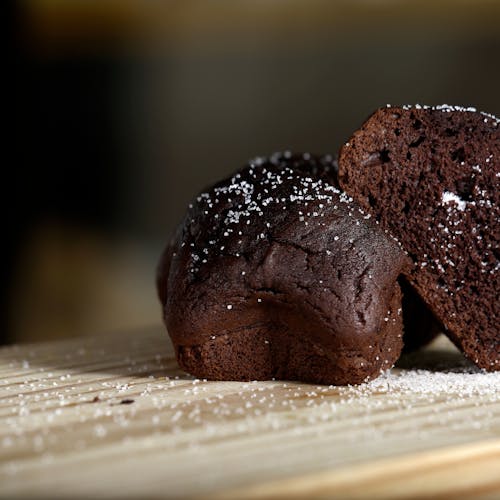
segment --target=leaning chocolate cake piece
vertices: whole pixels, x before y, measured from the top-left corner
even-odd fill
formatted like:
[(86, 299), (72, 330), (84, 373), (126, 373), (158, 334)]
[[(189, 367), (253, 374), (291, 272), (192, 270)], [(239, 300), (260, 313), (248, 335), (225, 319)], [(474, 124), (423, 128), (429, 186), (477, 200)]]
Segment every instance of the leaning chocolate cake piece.
[(414, 267), (405, 276), (443, 326), (446, 334), (478, 366), (490, 371), (500, 370), (499, 292), (500, 222), (500, 120), (492, 115), (467, 108), (446, 105), (434, 107), (412, 106), (381, 108), (372, 115), (341, 149), (339, 160), (339, 180), (341, 185), (359, 204), (376, 218), (384, 229), (398, 240), (414, 262)]
[(401, 293), (397, 280), (399, 274), (410, 262), (398, 245), (348, 196), (337, 188), (332, 158), (284, 153), (254, 160), (242, 170), (199, 195), (193, 202), (183, 222), (164, 253), (158, 269), (158, 290), (169, 335), (172, 339), (180, 367), (197, 377), (215, 380), (261, 380), (275, 378), (326, 384), (356, 384), (375, 377), (398, 359), (402, 346), (402, 324)]

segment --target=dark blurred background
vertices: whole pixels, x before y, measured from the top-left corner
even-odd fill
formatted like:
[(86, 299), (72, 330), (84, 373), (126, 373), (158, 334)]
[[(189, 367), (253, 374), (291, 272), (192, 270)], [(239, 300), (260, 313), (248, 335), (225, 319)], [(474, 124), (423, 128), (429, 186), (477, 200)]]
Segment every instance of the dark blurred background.
[(242, 165), (249, 158), (282, 149), (333, 153), (376, 107), (389, 103), (466, 104), (500, 115), (500, 5), (498, 1), (402, 0), (189, 0), (167, 1), (115, 0), (28, 0), (8, 3), (8, 33), (12, 33), (14, 87), (7, 108), (14, 107), (14, 141), (8, 140), (5, 189), (7, 232), (4, 242), (1, 342), (29, 341), (127, 329), (161, 321), (154, 288), (154, 272), (159, 253), (193, 193)]

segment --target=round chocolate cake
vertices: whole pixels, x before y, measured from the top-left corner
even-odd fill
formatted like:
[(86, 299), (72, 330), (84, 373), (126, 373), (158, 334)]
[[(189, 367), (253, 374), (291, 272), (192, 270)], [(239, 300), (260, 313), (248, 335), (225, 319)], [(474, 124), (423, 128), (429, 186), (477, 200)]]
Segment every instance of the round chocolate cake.
[(166, 325), (173, 342), (180, 367), (197, 377), (215, 380), (260, 380), (276, 378), (327, 384), (355, 384), (372, 378), (392, 366), (399, 356), (402, 346), (402, 324), (401, 293), (397, 280), (399, 274), (410, 267), (410, 262), (394, 239), (381, 230), (371, 217), (337, 187), (333, 160), (329, 157), (284, 153), (251, 161), (244, 169), (199, 195), (192, 204), (160, 261), (157, 283)]
[(491, 371), (500, 369), (499, 273), (500, 241), (500, 120), (493, 116), (473, 109), (448, 106), (429, 107), (413, 106), (383, 108), (375, 112), (341, 149), (339, 160), (339, 178), (341, 186), (392, 235), (397, 238), (414, 262), (414, 266), (404, 273), (409, 282), (442, 325), (446, 334), (478, 366)]

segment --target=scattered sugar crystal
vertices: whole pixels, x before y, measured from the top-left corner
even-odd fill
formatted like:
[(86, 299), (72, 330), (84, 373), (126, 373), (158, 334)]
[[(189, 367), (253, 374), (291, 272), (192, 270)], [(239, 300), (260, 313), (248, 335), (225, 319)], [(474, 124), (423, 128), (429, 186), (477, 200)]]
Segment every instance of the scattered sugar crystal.
[(441, 200), (442, 204), (448, 204), (453, 201), (456, 205), (458, 210), (462, 211), (465, 210), (467, 202), (454, 193), (448, 191), (444, 191), (442, 195), (442, 199)]

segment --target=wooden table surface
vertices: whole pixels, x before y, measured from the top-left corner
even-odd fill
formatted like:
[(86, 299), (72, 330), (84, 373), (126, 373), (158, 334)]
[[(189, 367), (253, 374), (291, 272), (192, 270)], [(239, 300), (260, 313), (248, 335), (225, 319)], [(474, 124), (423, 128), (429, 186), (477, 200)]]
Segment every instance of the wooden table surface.
[(0, 497), (81, 498), (141, 497), (279, 498), (326, 497), (341, 498), (500, 498), (500, 373), (486, 374), (472, 367), (449, 344), (439, 341), (429, 350), (403, 358), (401, 365), (373, 382), (356, 387), (328, 387), (276, 381), (247, 383), (198, 381), (178, 370), (166, 333), (160, 326), (137, 331), (68, 341), (6, 347), (0, 350)]

